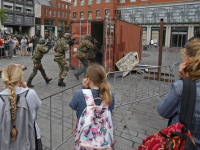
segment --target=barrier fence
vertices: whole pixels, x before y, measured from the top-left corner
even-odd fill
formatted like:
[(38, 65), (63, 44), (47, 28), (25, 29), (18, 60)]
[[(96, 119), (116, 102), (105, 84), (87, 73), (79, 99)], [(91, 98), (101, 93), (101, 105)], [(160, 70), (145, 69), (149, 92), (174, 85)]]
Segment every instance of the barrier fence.
[[(119, 71), (111, 72), (107, 73), (107, 81), (111, 84), (111, 88), (115, 95), (115, 107), (116, 109), (122, 106), (124, 106), (132, 103), (141, 101), (146, 100), (158, 96), (162, 96), (167, 93), (172, 82), (176, 80), (179, 77), (175, 74), (178, 74), (177, 68), (181, 62), (177, 62), (170, 66), (155, 66), (151, 67), (147, 66), (146, 70), (133, 69), (135, 70), (128, 70), (131, 72), (125, 77), (123, 77), (123, 73), (128, 71)], [(71, 130), (74, 124), (76, 118), (74, 114), (74, 111), (69, 108), (69, 103), (73, 96), (76, 90), (80, 89), (81, 82), (64, 90), (42, 99), (43, 105), (38, 114), (38, 119), (39, 125), (44, 132), (42, 132), (42, 141), (44, 146), (50, 148), (50, 150), (55, 150), (59, 148), (71, 140), (74, 144), (74, 134), (70, 135)], [(159, 68), (161, 71), (160, 76), (157, 72)], [(66, 149), (73, 149), (73, 147), (69, 147)]]

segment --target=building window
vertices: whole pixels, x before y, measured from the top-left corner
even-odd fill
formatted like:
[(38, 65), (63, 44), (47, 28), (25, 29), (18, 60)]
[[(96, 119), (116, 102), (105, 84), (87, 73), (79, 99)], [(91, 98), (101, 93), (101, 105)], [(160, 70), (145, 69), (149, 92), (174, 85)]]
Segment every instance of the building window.
[(92, 0), (88, 0), (88, 3), (89, 5), (92, 4)]
[(117, 18), (120, 19), (121, 19), (121, 10), (118, 10), (117, 13)]
[(64, 9), (64, 4), (62, 4), (62, 9)]
[(60, 3), (58, 3), (58, 8), (60, 8)]
[(67, 18), (67, 13), (66, 11), (65, 18)]
[(26, 0), (27, 3), (32, 4), (34, 2), (31, 0)]
[(62, 12), (62, 18), (64, 18), (64, 12)]
[(51, 18), (51, 9), (49, 9), (49, 15)]
[(4, 0), (3, 7), (5, 10), (13, 11), (13, 3), (9, 2), (5, 2)]
[(50, 25), (55, 26), (55, 19), (53, 19), (45, 18), (44, 25)]
[(74, 0), (73, 2), (73, 6), (77, 6), (77, 0)]
[(101, 0), (97, 0), (96, 2), (97, 4), (101, 3)]
[(83, 20), (84, 20), (84, 12), (80, 12), (80, 19)]
[(54, 11), (53, 16), (54, 17), (56, 17), (56, 11)]
[(71, 13), (69, 13), (69, 19), (71, 19)]
[(33, 7), (27, 6), (25, 6), (25, 13), (29, 14), (33, 14), (33, 9), (34, 11)]
[(45, 9), (45, 16), (47, 16), (47, 9)]
[(88, 18), (89, 20), (92, 19), (92, 11), (88, 11)]
[(76, 20), (77, 13), (75, 12), (73, 12), (73, 20)]
[(111, 1), (109, 0), (104, 1), (107, 3), (108, 3)]
[(130, 0), (130, 2), (136, 2), (136, 0)]
[(101, 17), (101, 12), (102, 11), (98, 10), (96, 12), (96, 19), (100, 19)]
[(18, 0), (16, 1), (22, 2), (25, 0)]
[(35, 24), (41, 25), (41, 18), (35, 18)]
[(125, 3), (125, 0), (120, 0), (120, 3)]
[(81, 6), (85, 5), (84, 4), (84, 0), (81, 0)]
[(71, 6), (69, 4), (69, 10), (71, 10)]
[(66, 9), (68, 9), (68, 5), (66, 5)]
[(110, 9), (106, 9), (105, 12), (105, 17), (110, 17)]
[(58, 11), (58, 17), (60, 17), (60, 11)]
[(15, 4), (15, 12), (23, 13), (23, 5), (19, 4)]

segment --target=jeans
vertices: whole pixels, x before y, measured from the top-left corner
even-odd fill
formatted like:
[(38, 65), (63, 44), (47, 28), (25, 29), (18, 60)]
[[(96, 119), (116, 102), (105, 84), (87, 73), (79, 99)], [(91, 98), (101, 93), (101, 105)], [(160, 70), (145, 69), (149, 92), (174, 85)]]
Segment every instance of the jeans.
[(80, 75), (85, 72), (88, 66), (88, 60), (86, 59), (80, 59), (80, 60), (84, 66), (77, 71), (77, 74)]

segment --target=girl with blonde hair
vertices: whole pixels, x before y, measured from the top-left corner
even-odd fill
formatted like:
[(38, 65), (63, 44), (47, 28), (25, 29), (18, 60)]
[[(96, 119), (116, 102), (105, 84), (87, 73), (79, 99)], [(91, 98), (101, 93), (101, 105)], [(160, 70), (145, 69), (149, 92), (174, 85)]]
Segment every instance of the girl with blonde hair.
[(80, 90), (76, 91), (72, 99), (69, 104), (70, 107), (74, 110), (76, 110), (76, 115), (77, 117), (76, 122), (71, 133), (71, 134), (75, 131), (76, 127), (84, 109), (88, 106), (85, 97), (87, 95), (84, 95), (83, 90), (84, 89), (90, 89), (92, 94), (95, 105), (96, 106), (100, 106), (98, 105), (105, 104), (107, 107), (108, 105), (108, 110), (110, 110), (111, 114), (114, 108), (115, 101), (114, 99), (114, 95), (111, 91), (110, 85), (106, 80), (106, 73), (105, 69), (101, 66), (97, 64), (93, 64), (87, 68), (85, 76), (82, 81), (82, 86)]
[[(26, 93), (26, 101), (29, 112), (30, 119), (34, 122), (35, 126), (36, 133), (36, 139), (40, 141), (41, 135), (41, 134), (40, 130), (36, 121), (36, 111), (40, 108), (41, 104), (41, 101), (35, 91), (32, 89), (27, 88), (26, 84), (23, 80), (23, 72), (20, 65), (16, 64), (11, 64), (2, 69), (2, 81), (4, 85), (5, 90), (3, 90), (0, 94), (0, 125), (2, 128), (3, 124), (4, 115), (3, 112), (5, 107), (5, 103), (6, 101), (3, 96), (7, 96), (11, 106), (11, 124), (12, 122), (10, 133), (5, 133), (10, 136), (10, 143), (4, 140), (2, 140), (3, 138), (3, 132), (0, 132), (0, 149), (6, 149), (1, 147), (4, 146), (9, 147), (13, 145), (21, 146), (21, 145), (25, 143), (21, 143), (19, 138), (27, 136), (23, 135), (23, 131), (22, 127), (16, 126), (16, 122), (20, 120), (16, 117), (18, 107), (16, 98), (20, 95), (24, 93)], [(35, 144), (35, 141), (31, 141), (29, 142), (34, 142)], [(9, 137), (8, 135), (6, 138)], [(35, 135), (34, 138), (35, 140)]]
[[(181, 78), (185, 78), (190, 79), (196, 81), (196, 100), (194, 114), (192, 120), (190, 129), (191, 133), (192, 136), (195, 142), (198, 149), (199, 150), (200, 150), (200, 40), (196, 39), (189, 42), (185, 48), (181, 50), (181, 56), (183, 61), (182, 62), (179, 67), (179, 77)], [(171, 87), (168, 94), (162, 99), (157, 108), (159, 114), (163, 117), (168, 119), (172, 117), (172, 120), (170, 125), (180, 122), (180, 114), (181, 100), (183, 92), (183, 81), (181, 80), (177, 80), (179, 81), (174, 82)]]

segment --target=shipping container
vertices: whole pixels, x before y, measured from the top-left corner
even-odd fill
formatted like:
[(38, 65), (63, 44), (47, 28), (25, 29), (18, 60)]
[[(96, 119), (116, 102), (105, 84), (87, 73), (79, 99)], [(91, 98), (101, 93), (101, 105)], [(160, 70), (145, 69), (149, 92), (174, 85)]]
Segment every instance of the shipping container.
[(75, 57), (75, 53), (78, 51), (78, 47), (82, 37), (83, 39), (86, 33), (87, 34), (91, 34), (92, 38), (96, 39), (98, 41), (96, 45), (99, 49), (101, 55), (98, 55), (98, 61), (106, 70), (108, 72), (117, 70), (115, 63), (122, 58), (124, 54), (134, 51), (138, 52), (138, 55), (141, 60), (142, 48), (142, 34), (143, 28), (139, 26), (120, 20), (115, 20), (108, 18), (103, 19), (105, 20), (87, 20), (75, 21), (71, 23), (71, 32), (72, 38), (76, 39), (78, 42), (75, 43), (73, 47), (71, 47), (70, 54), (70, 67), (73, 68), (77, 69), (81, 67), (81, 64), (79, 60)]

